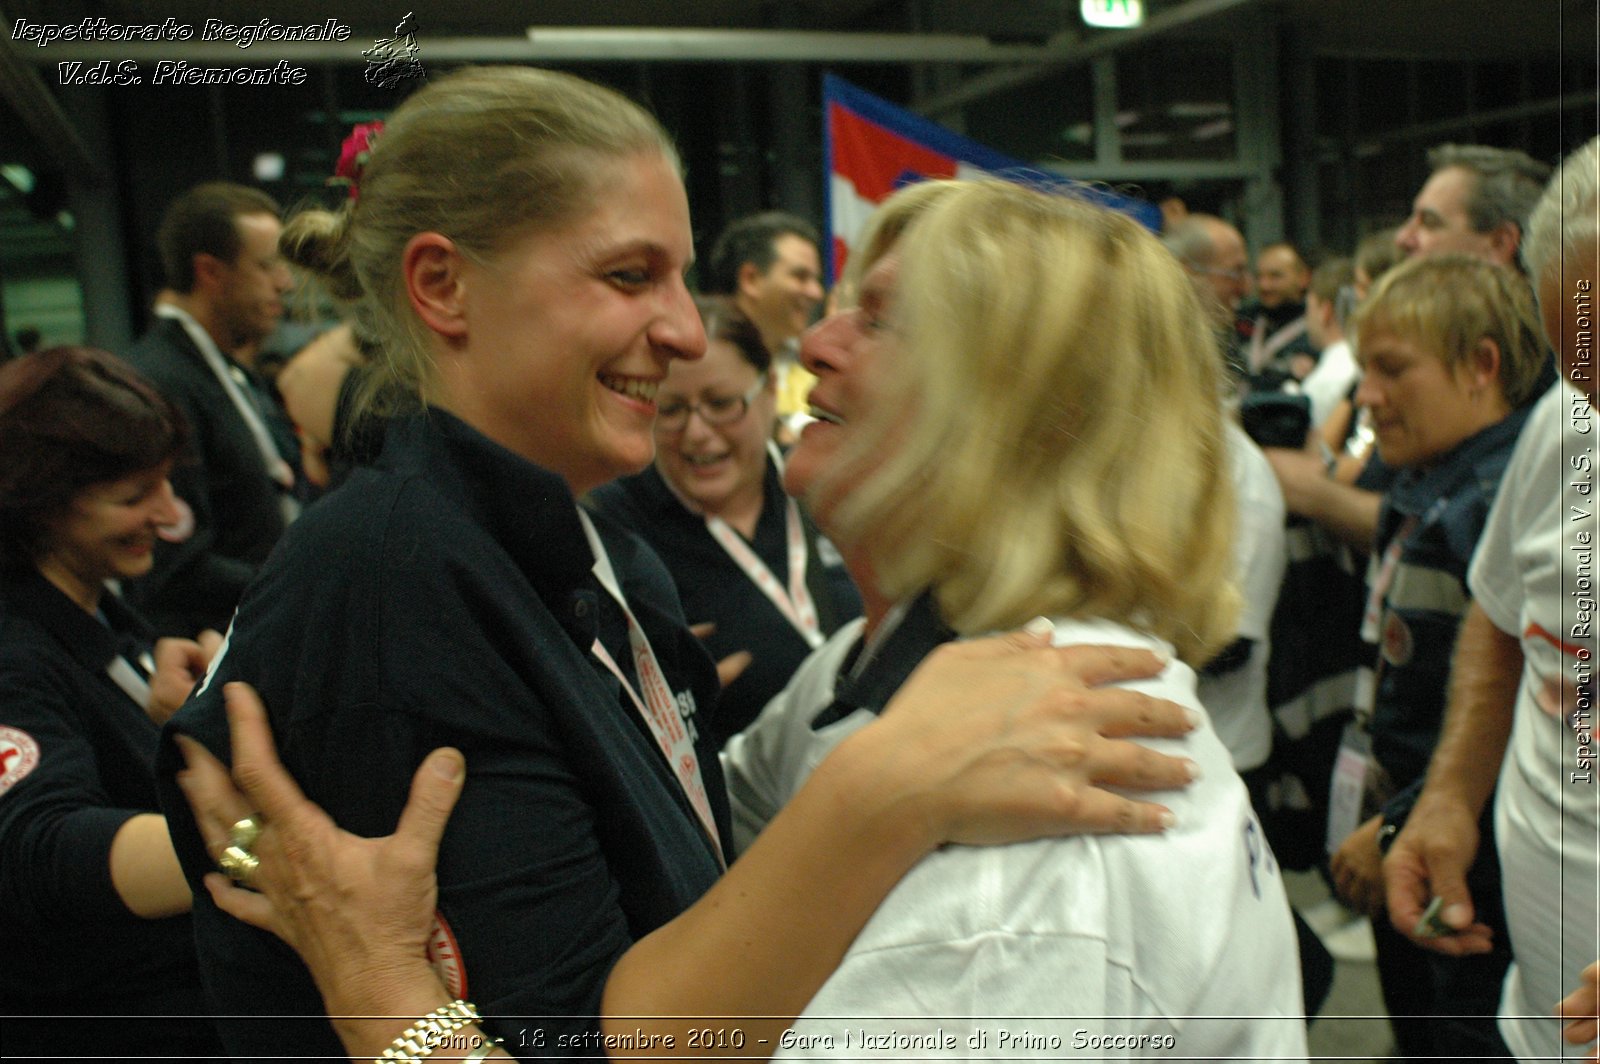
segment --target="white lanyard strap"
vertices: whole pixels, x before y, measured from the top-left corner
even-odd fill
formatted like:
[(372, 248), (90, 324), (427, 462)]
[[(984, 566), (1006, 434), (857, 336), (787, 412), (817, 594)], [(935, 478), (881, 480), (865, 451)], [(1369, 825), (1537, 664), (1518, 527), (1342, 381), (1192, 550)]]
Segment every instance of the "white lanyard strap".
[[(115, 654), (106, 670), (111, 679), (143, 710), (148, 711), (151, 698), (149, 682), (120, 654)], [(141, 655), (141, 662), (153, 673), (153, 660), (147, 655)]]
[(1255, 328), (1252, 334), (1250, 346), (1249, 363), (1253, 371), (1259, 370), (1293, 340), (1297, 338), (1307, 330), (1304, 318), (1297, 319), (1272, 333), (1270, 337), (1265, 334), (1270, 320), (1263, 316), (1256, 319)]
[[(260, 453), (267, 473), (286, 493), (294, 488), (294, 472), (278, 451), (254, 401), (246, 395), (240, 382), (235, 379), (233, 370), (208, 333), (185, 311), (168, 303), (155, 308), (155, 315), (177, 321), (198, 349), (208, 367), (221, 385), (250, 432)], [(292, 521), (298, 512), (298, 506), (292, 497), (286, 494), (280, 500), (286, 521)]]
[(607, 552), (587, 514), (580, 509), (578, 515), (595, 558), (593, 572), (601, 585), (620, 607), (626, 621), (628, 637), (642, 694), (636, 689), (598, 638), (593, 643), (591, 651), (620, 682), (641, 715), (694, 809), (713, 847), (720, 865), (726, 867), (693, 740), (646, 636), (622, 594)]
[(721, 517), (707, 517), (706, 524), (709, 532), (734, 562), (790, 623), (813, 650), (824, 642), (814, 603), (805, 582), (807, 561), (806, 541), (796, 502), (790, 498), (786, 502), (786, 527), (789, 586), (787, 592), (766, 564)]
[[(787, 592), (766, 564), (721, 517), (707, 517), (706, 522), (708, 531), (734, 562), (791, 624), (813, 650), (825, 642), (813, 600), (806, 585), (807, 545), (797, 503), (793, 498), (787, 498), (785, 515), (789, 585)], [(776, 447), (769, 442), (769, 454), (780, 480), (783, 472), (782, 458)]]
[[(1375, 711), (1377, 689), (1385, 664), (1383, 652), (1383, 616), (1385, 599), (1394, 581), (1406, 540), (1413, 534), (1422, 521), (1417, 515), (1411, 515), (1401, 524), (1384, 553), (1380, 564), (1375, 557), (1369, 564), (1369, 595), (1363, 615), (1360, 636), (1366, 642), (1380, 648), (1372, 670), (1362, 669), (1358, 671), (1354, 709), (1358, 722), (1365, 726)], [(1435, 511), (1430, 511), (1430, 519)]]

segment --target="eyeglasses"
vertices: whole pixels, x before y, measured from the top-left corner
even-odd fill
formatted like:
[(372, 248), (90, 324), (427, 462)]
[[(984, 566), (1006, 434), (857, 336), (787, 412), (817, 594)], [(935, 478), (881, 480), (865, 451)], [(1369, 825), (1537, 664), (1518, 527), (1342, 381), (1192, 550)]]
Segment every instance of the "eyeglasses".
[(732, 397), (710, 397), (698, 403), (672, 402), (657, 407), (656, 431), (677, 433), (685, 430), (691, 413), (697, 413), (706, 424), (716, 426), (728, 425), (740, 421), (748, 412), (750, 404), (766, 384), (768, 374), (762, 373), (748, 390), (740, 395)]

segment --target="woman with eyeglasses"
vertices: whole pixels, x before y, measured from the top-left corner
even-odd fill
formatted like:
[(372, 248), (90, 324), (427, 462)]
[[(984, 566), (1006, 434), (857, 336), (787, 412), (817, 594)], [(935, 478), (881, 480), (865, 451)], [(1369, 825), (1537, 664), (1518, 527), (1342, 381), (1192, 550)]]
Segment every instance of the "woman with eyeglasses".
[(749, 723), (783, 687), (805, 656), (842, 625), (861, 614), (861, 600), (837, 552), (781, 486), (782, 459), (771, 440), (776, 417), (776, 391), (769, 353), (755, 327), (728, 298), (702, 297), (697, 302), (709, 345), (702, 360), (673, 362), (657, 396), (656, 459), (652, 468), (599, 489), (590, 498), (596, 509), (633, 529), (658, 553), (671, 573), (690, 623), (714, 626), (704, 637), (708, 649), (723, 666), (725, 684), (714, 713), (698, 725), (710, 731), (718, 747)]

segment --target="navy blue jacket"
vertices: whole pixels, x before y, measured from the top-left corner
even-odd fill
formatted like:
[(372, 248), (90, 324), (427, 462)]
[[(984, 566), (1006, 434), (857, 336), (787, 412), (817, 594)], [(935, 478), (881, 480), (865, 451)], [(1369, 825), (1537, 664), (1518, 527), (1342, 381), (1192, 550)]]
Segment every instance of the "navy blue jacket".
[[(126, 587), (130, 602), (163, 634), (190, 637), (205, 627), (223, 631), (242, 592), (285, 529), (278, 486), (266, 472), (254, 437), (183, 327), (175, 319), (157, 318), (151, 329), (124, 357), (182, 412), (190, 431), (189, 449), (172, 473), (173, 489), (194, 514), (194, 531), (183, 543), (157, 542), (153, 571)], [(291, 425), (257, 379), (240, 368), (247, 394), (253, 395), (280, 452), (295, 468), (300, 461)]]
[[(546, 1051), (559, 1056), (558, 1035), (596, 1030), (601, 992), (611, 967), (630, 944), (692, 905), (720, 873), (714, 851), (662, 755), (620, 685), (589, 651), (596, 637), (632, 671), (621, 612), (597, 584), (573, 498), (560, 478), (511, 454), (450, 415), (437, 411), (393, 422), (378, 466), (362, 469), (298, 520), (244, 598), (217, 675), (171, 723), (221, 754), (228, 748), (221, 685), (237, 678), (257, 685), (269, 708), (283, 759), (307, 793), (348, 830), (371, 837), (393, 832), (415, 768), (430, 750), (449, 743), (465, 753), (468, 782), (443, 839), (439, 863), (440, 910), (460, 956), (452, 988), (480, 1006), (491, 1030), (516, 1046), (521, 1028), (543, 1029)], [(265, 1017), (321, 1014), (321, 998), (298, 960), (276, 940), (218, 913), (202, 895), (195, 913), (206, 985), (220, 1013)], [(614, 565), (689, 725), (716, 694), (715, 668), (685, 626), (665, 572), (625, 531), (601, 529)], [(230, 1050), (239, 1056), (316, 1055), (344, 1059), (330, 1026), (322, 1020), (243, 1020), (220, 1025)], [(171, 777), (181, 760), (169, 740), (163, 751), (163, 796), (186, 873), (195, 884), (212, 865)], [(700, 733), (701, 766), (725, 846), (728, 837), (725, 789), (716, 755)]]
[(1380, 667), (1371, 730), (1374, 755), (1395, 788), (1402, 790), (1420, 782), (1437, 742), (1446, 703), (1451, 656), (1470, 597), (1465, 576), (1503, 473), (1530, 409), (1525, 407), (1467, 439), (1431, 468), (1403, 470), (1383, 498), (1372, 557), (1381, 559), (1410, 517), (1419, 521), (1402, 544), (1398, 565), (1385, 598), (1380, 627)]
[[(782, 690), (811, 649), (802, 636), (711, 535), (702, 517), (685, 509), (654, 467), (594, 491), (590, 500), (595, 510), (611, 517), (643, 538), (668, 566), (690, 623), (713, 622), (717, 629), (704, 641), (715, 661), (744, 649), (752, 653), (752, 663), (721, 693), (711, 727), (719, 746), (754, 720), (772, 697)], [(824, 637), (862, 613), (861, 598), (836, 552), (801, 509), (807, 552), (806, 580)], [(762, 512), (749, 546), (787, 590), (788, 584), (786, 497), (773, 463), (767, 462)]]
[[(102, 601), (103, 625), (30, 567), (0, 573), (0, 912), (5, 913), (9, 959), (0, 969), (0, 1013), (7, 1015), (0, 1038), (6, 1055), (84, 1053), (203, 1055), (221, 1050), (209, 1021), (188, 1018), (206, 1013), (188, 915), (146, 920), (129, 911), (112, 884), (109, 862), (110, 843), (129, 818), (158, 810), (153, 766), (159, 730), (143, 709), (112, 680), (106, 668), (119, 653), (136, 669), (150, 632), (109, 592)], [(177, 1020), (26, 1021), (27, 1015), (148, 1017), (171, 1016)]]

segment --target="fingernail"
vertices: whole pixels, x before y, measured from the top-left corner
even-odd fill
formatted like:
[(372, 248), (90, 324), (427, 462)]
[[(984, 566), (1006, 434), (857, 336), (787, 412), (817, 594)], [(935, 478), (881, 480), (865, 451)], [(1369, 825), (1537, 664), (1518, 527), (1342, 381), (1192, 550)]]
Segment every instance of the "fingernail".
[(1170, 829), (1175, 826), (1177, 821), (1175, 815), (1169, 810), (1163, 810), (1158, 817), (1158, 823), (1160, 830), (1164, 831)]
[(1025, 632), (1036, 637), (1054, 637), (1055, 625), (1048, 617), (1038, 616), (1029, 621), (1024, 627)]
[(1185, 759), (1185, 769), (1189, 782), (1193, 782), (1201, 778), (1202, 773), (1200, 765), (1195, 761), (1191, 759)]
[(1453, 927), (1459, 929), (1464, 928), (1470, 924), (1471, 920), (1469, 913), (1464, 905), (1457, 903), (1445, 907), (1441, 914), (1443, 921)]
[(463, 757), (456, 751), (440, 751), (431, 756), (430, 768), (436, 775), (450, 782), (455, 782), (461, 778), (464, 762)]
[(1191, 707), (1185, 707), (1188, 721), (1191, 730), (1199, 728), (1205, 722), (1205, 717), (1202, 711)]

